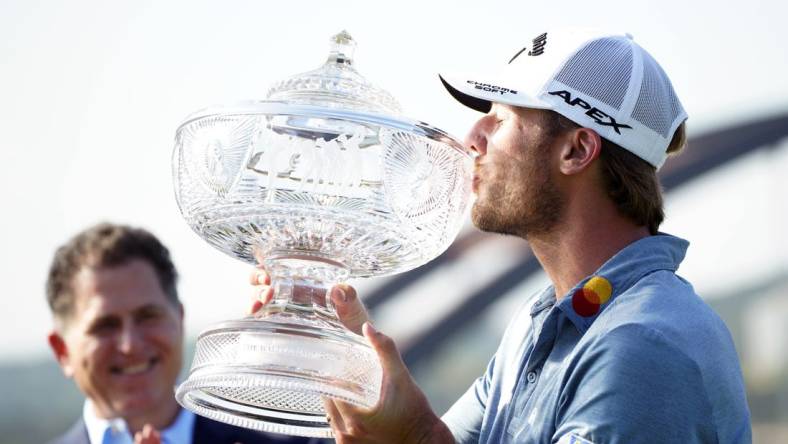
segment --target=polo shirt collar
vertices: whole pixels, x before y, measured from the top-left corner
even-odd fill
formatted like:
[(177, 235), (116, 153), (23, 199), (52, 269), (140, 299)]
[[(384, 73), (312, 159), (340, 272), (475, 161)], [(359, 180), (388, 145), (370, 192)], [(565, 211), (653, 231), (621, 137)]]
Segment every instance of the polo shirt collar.
[[(663, 233), (659, 233), (633, 242), (621, 250), (602, 265), (596, 272), (580, 281), (557, 303), (557, 308), (562, 310), (580, 332), (584, 333), (601, 313), (614, 302), (617, 296), (625, 292), (644, 276), (659, 270), (667, 270), (675, 272), (684, 258), (689, 242), (683, 239)], [(554, 297), (554, 289), (552, 284), (540, 297), (532, 309), (532, 314), (548, 306), (548, 296)]]

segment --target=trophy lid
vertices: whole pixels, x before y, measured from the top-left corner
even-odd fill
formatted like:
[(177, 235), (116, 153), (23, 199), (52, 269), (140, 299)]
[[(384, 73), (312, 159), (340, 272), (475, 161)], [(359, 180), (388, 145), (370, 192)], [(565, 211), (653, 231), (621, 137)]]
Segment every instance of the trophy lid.
[(317, 106), (389, 115), (397, 115), (401, 113), (401, 107), (395, 98), (389, 93), (366, 80), (354, 67), (353, 55), (356, 43), (349, 33), (344, 30), (330, 38), (330, 51), (326, 61), (322, 66), (314, 70), (299, 74), (274, 84), (268, 92), (267, 101), (280, 101), (293, 104)]
[(184, 127), (195, 121), (211, 117), (241, 115), (265, 115), (269, 119), (275, 116), (286, 117), (285, 121), (277, 121), (277, 130), (304, 135), (308, 133), (314, 138), (323, 136), (327, 140), (344, 133), (352, 134), (358, 129), (357, 124), (378, 126), (425, 136), (451, 145), (471, 156), (470, 151), (454, 138), (445, 132), (426, 123), (410, 119), (402, 114), (400, 104), (390, 93), (366, 80), (355, 68), (353, 54), (357, 42), (344, 30), (329, 39), (330, 51), (325, 63), (317, 69), (298, 74), (274, 84), (269, 90), (265, 99), (246, 101), (230, 105), (211, 106), (192, 113), (186, 117), (179, 127)]

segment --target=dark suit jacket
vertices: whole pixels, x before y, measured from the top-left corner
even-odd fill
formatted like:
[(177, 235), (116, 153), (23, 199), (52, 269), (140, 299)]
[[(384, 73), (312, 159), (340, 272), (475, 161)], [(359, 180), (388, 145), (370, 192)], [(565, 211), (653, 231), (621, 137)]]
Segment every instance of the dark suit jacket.
[[(246, 444), (313, 444), (328, 443), (333, 441), (265, 433), (237, 427), (215, 421), (196, 415), (193, 434), (193, 444), (233, 444), (237, 443)], [(53, 440), (48, 444), (90, 444), (87, 429), (81, 417), (65, 434)]]

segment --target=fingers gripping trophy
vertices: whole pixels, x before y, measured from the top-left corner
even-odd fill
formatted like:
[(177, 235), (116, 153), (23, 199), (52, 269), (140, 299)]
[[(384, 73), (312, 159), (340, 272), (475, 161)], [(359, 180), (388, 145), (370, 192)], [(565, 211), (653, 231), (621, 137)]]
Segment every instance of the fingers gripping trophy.
[(175, 195), (183, 216), (194, 231), (216, 249), (251, 264), (261, 263), (271, 278), (275, 296), (262, 312), (246, 318), (218, 323), (198, 337), (193, 363), (188, 378), (177, 388), (176, 397), (183, 406), (199, 414), (235, 425), (272, 432), (317, 437), (331, 437), (322, 398), (332, 398), (363, 407), (374, 407), (380, 395), (381, 371), (377, 356), (364, 338), (346, 329), (339, 321), (326, 290), (345, 279), (387, 275), (407, 271), (430, 261), (445, 250), (459, 232), (470, 194), (471, 154), (457, 140), (432, 126), (404, 118), (394, 97), (365, 80), (354, 68), (353, 51), (356, 44), (346, 31), (332, 37), (329, 56), (322, 67), (274, 84), (265, 100), (202, 110), (190, 115), (177, 130), (173, 159)]

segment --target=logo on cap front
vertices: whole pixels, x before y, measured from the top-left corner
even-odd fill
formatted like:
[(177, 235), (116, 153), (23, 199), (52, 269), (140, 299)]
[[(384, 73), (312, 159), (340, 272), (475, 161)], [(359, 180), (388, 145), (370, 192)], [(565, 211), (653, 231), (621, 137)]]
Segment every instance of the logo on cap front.
[(528, 56), (537, 56), (543, 54), (547, 41), (547, 33), (544, 33), (537, 37), (533, 41), (533, 45), (532, 50), (528, 52)]
[(488, 92), (500, 93), (501, 96), (508, 93), (513, 94), (517, 94), (518, 91), (507, 88), (485, 83), (478, 82), (473, 80), (467, 80), (466, 82), (474, 86), (474, 88)]
[(565, 90), (558, 91), (551, 91), (548, 94), (560, 97), (570, 106), (579, 106), (586, 110), (585, 114), (595, 121), (598, 124), (602, 126), (612, 126), (616, 133), (621, 134), (620, 128), (626, 128), (631, 129), (632, 127), (626, 124), (618, 123), (614, 118), (603, 111), (595, 107), (593, 107), (585, 100), (578, 97), (573, 98), (570, 92)]
[[(526, 54), (529, 56), (537, 56), (543, 54), (547, 41), (547, 33), (543, 33), (535, 38), (532, 43), (532, 49)], [(509, 60), (508, 64), (510, 64), (525, 51), (528, 47), (526, 46), (521, 49)]]

